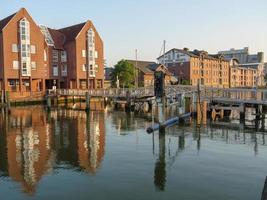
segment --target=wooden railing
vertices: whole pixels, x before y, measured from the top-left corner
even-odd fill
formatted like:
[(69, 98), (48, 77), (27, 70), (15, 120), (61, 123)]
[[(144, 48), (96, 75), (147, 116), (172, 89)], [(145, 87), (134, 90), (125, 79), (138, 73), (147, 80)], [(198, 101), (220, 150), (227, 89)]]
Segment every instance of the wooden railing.
[(234, 101), (252, 101), (267, 102), (267, 90), (261, 89), (252, 89), (232, 88), (205, 88), (205, 87), (201, 89), (201, 96), (206, 98), (213, 99), (219, 99), (219, 98), (223, 100), (224, 99), (231, 99)]
[[(91, 89), (87, 90), (71, 89), (65, 89), (49, 90), (49, 95), (70, 96), (85, 96), (88, 91), (90, 96), (99, 97), (121, 97), (138, 98), (154, 96), (154, 87), (145, 87), (143, 88), (132, 88), (124, 89), (120, 88), (120, 89), (115, 88), (107, 89)], [(263, 102), (267, 101), (267, 90), (259, 89), (252, 89), (230, 88), (220, 88), (204, 87), (200, 87), (200, 93), (202, 98), (213, 99), (217, 98), (225, 99), (242, 100), (246, 100), (263, 101)], [(178, 94), (185, 93), (197, 93), (198, 89), (196, 86), (171, 85), (165, 87), (165, 94), (168, 96), (174, 96)]]

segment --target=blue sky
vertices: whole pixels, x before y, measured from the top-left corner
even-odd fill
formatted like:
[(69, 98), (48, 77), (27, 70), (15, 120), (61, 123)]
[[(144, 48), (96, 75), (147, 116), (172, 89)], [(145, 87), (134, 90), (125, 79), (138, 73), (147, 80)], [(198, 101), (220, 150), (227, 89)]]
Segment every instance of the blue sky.
[(167, 49), (188, 47), (190, 49), (203, 49), (215, 54), (219, 50), (234, 48), (250, 47), (251, 54), (261, 50), (267, 53), (267, 0), (155, 0), (0, 0), (0, 18), (3, 18), (15, 12), (22, 7), (26, 8), (38, 24), (46, 25), (53, 28), (58, 28), (82, 22), (89, 19), (93, 21), (103, 39), (105, 47), (105, 57), (108, 65), (112, 65), (122, 58), (135, 59), (135, 49), (138, 49), (138, 58), (144, 60), (155, 60), (159, 55), (164, 38), (167, 42)]

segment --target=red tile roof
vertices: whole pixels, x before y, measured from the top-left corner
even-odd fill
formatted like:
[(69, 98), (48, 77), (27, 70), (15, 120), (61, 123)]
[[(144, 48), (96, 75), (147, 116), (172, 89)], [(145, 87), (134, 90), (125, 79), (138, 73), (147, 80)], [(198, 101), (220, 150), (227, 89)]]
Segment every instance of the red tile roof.
[(65, 35), (66, 36), (66, 40), (65, 42), (67, 43), (75, 40), (75, 39), (82, 29), (86, 23), (86, 22), (78, 24), (68, 27), (57, 30), (59, 31)]
[(0, 32), (2, 32), (2, 30), (8, 23), (17, 13), (17, 12), (5, 18), (0, 21)]
[(57, 49), (59, 49), (63, 50), (64, 48), (64, 44), (66, 39), (65, 35), (60, 32), (59, 31), (54, 29), (48, 28), (48, 30), (54, 42), (54, 47)]

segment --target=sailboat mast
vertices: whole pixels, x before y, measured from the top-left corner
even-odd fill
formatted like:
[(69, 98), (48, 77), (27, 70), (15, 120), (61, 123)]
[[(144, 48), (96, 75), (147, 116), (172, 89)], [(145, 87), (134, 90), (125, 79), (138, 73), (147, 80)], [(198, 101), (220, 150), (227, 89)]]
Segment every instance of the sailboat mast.
[(166, 40), (164, 40), (163, 43), (163, 64), (165, 67), (165, 59), (166, 45)]
[(138, 74), (137, 61), (137, 49), (135, 49), (135, 86), (137, 89), (138, 85), (138, 76), (139, 72)]

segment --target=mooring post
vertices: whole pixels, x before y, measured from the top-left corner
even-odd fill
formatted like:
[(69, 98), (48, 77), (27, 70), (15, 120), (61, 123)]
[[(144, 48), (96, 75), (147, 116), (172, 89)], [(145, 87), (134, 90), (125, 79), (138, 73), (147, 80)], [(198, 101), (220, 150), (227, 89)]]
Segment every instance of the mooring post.
[(182, 109), (182, 113), (179, 114), (185, 114), (186, 110), (186, 102), (185, 93), (182, 93), (181, 96), (181, 103)]
[(50, 113), (51, 110), (51, 97), (49, 96), (46, 97), (47, 108)]
[(90, 110), (90, 97), (89, 92), (86, 92), (86, 112), (89, 112)]
[(68, 103), (68, 96), (65, 96), (64, 101), (64, 102), (67, 107)]
[(6, 91), (5, 95), (7, 108), (8, 112), (10, 112), (10, 106), (11, 108), (10, 101), (10, 95), (9, 91)]
[(246, 110), (246, 106), (243, 102), (240, 106), (240, 123), (245, 123), (245, 116)]
[(192, 93), (192, 98), (191, 105), (192, 109), (191, 109), (193, 116), (196, 116), (196, 103), (197, 97), (195, 92)]
[(2, 90), (1, 93), (1, 103), (4, 104), (4, 90)]
[(255, 119), (255, 128), (258, 129), (259, 127), (260, 120), (261, 114), (260, 109), (261, 111), (261, 106), (259, 105), (255, 105), (256, 116)]
[(197, 101), (197, 124), (200, 125), (201, 125), (202, 115), (201, 107), (201, 103), (198, 99)]
[(202, 121), (203, 125), (207, 125), (207, 102), (205, 99), (202, 103), (203, 107), (202, 105)]

